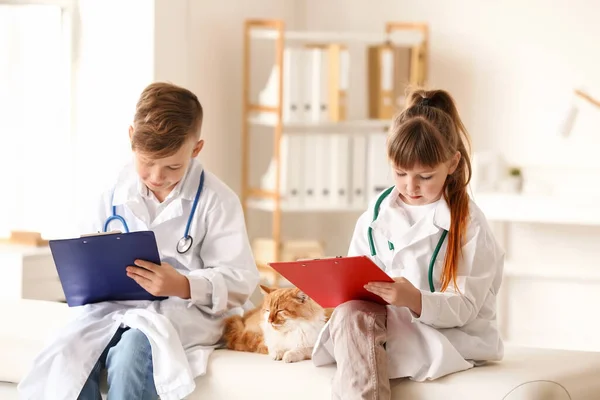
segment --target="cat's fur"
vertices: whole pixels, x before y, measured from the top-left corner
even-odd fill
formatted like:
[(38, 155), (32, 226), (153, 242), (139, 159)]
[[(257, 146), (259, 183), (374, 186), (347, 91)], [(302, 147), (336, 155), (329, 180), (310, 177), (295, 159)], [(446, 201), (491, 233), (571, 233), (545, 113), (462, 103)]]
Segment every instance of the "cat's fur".
[(268, 354), (275, 360), (282, 360), (286, 362), (295, 362), (310, 359), (317, 338), (326, 321), (326, 311), (297, 288), (289, 288), (271, 289), (261, 285), (261, 290), (265, 295), (262, 305), (248, 312), (243, 316), (234, 316), (225, 320), (224, 341), (227, 348), (234, 350)]

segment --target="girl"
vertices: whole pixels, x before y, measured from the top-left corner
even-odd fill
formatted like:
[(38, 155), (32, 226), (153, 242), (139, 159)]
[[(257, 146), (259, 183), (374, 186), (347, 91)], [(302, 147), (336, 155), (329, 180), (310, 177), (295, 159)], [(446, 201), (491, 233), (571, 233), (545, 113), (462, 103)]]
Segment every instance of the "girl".
[[(241, 204), (236, 194), (214, 175), (205, 170), (196, 159), (204, 144), (200, 137), (203, 114), (198, 98), (188, 90), (166, 83), (153, 83), (143, 91), (137, 104), (134, 123), (129, 130), (134, 162), (124, 168), (114, 187), (101, 198), (97, 208), (89, 216), (89, 224), (82, 233), (110, 230), (124, 230), (126, 223), (131, 231), (152, 230), (155, 234), (162, 262), (159, 266), (140, 259), (123, 272), (151, 294), (168, 298), (161, 301), (120, 301), (91, 304), (80, 307), (78, 315), (36, 359), (32, 369), (19, 385), (21, 399), (100, 400), (99, 380), (103, 369), (107, 370), (109, 400), (182, 399), (195, 390), (194, 378), (205, 373), (209, 355), (221, 337), (223, 317), (242, 308), (257, 285), (258, 275), (247, 236)], [(122, 217), (124, 223), (119, 224), (114, 216)]]
[(452, 98), (447, 92), (416, 90), (408, 96), (407, 107), (395, 118), (387, 144), (387, 155), (395, 171), (395, 186), (385, 191), (357, 221), (348, 256), (369, 255), (394, 279), (395, 283), (371, 282), (364, 288), (386, 300), (388, 306), (359, 301), (348, 302), (336, 308), (329, 322), (322, 331), (313, 355), (316, 366), (337, 362), (337, 370), (332, 387), (333, 399), (390, 399), (390, 379), (406, 377), (419, 381), (434, 379), (455, 372), (468, 369), (481, 362), (502, 359), (503, 347), (496, 322), (496, 298), (501, 283), (504, 255), (494, 238), (483, 214), (469, 198), (467, 190), (471, 169), (467, 147), (469, 140)]

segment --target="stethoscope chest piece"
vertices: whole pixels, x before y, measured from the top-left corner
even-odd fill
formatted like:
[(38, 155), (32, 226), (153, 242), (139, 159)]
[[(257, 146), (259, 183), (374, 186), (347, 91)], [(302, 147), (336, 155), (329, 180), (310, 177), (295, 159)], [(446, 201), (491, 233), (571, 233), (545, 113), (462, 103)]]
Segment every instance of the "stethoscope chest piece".
[(190, 235), (183, 237), (178, 241), (176, 248), (179, 254), (183, 254), (187, 252), (191, 247), (193, 242), (193, 238)]

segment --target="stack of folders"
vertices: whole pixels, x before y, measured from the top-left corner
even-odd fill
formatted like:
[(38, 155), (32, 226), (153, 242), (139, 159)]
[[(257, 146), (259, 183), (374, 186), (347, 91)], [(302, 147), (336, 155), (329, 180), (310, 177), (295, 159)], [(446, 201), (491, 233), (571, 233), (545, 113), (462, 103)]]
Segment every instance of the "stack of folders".
[[(284, 125), (314, 125), (309, 133), (284, 133), (281, 143), (280, 193), (285, 204), (293, 208), (313, 209), (358, 208), (366, 207), (368, 201), (393, 183), (385, 150), (386, 134), (382, 132), (375, 133), (349, 134), (333, 132), (318, 133), (318, 125), (346, 120), (346, 99), (349, 82), (350, 56), (347, 47), (335, 44), (301, 47), (289, 47), (284, 49), (283, 64), (283, 90), (282, 117)], [(265, 106), (277, 106), (279, 69), (274, 66), (264, 89), (260, 92), (259, 103)], [(266, 190), (274, 190), (276, 163), (272, 161), (261, 182), (261, 187)], [(276, 120), (274, 114), (264, 113), (259, 116), (262, 123), (272, 123)]]
[(368, 101), (369, 107), (368, 112), (369, 118), (380, 119), (391, 119), (404, 105), (407, 86), (410, 82), (416, 80), (415, 72), (411, 67), (411, 62), (412, 50), (408, 48), (399, 47), (386, 44), (387, 45), (369, 46), (368, 51), (367, 73), (368, 79)]
[[(385, 149), (387, 134), (382, 132), (361, 134), (317, 133), (286, 134), (282, 137), (280, 153), (281, 160), (280, 181), (280, 194), (285, 205), (293, 208), (314, 209), (358, 209), (365, 208), (368, 202), (389, 186), (393, 185), (393, 175), (388, 163)], [(276, 163), (272, 161), (260, 184), (264, 190), (274, 190)]]
[[(349, 52), (345, 46), (334, 44), (320, 46), (288, 47), (284, 49), (283, 62), (283, 93), (282, 116), (284, 124), (304, 123), (315, 124), (330, 121), (337, 121), (344, 120), (346, 116), (346, 94), (349, 82)], [(278, 97), (279, 68), (274, 64), (265, 87), (259, 94), (259, 103), (264, 106), (277, 107)], [(260, 115), (262, 122), (274, 122), (274, 114), (265, 113)]]
[[(349, 87), (350, 65), (350, 55), (347, 48), (338, 44), (321, 45), (284, 48), (283, 61), (283, 84), (282, 117), (284, 124), (316, 124), (326, 122), (335, 122), (345, 120), (347, 113), (347, 95)], [(374, 119), (390, 119), (403, 107), (408, 84), (418, 78), (417, 73), (411, 68), (412, 52), (410, 48), (387, 45), (369, 46), (367, 53), (368, 117)], [(259, 93), (259, 104), (276, 108), (278, 102), (279, 67), (274, 64), (264, 89)], [(259, 115), (261, 122), (274, 123), (276, 116), (271, 113), (263, 113)]]

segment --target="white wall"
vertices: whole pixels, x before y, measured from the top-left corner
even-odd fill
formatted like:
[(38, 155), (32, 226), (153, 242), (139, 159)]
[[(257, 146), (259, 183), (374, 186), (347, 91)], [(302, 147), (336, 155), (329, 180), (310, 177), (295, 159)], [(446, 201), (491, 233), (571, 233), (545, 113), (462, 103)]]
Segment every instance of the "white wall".
[(130, 158), (130, 147), (127, 128), (133, 120), (136, 102), (143, 88), (152, 81), (154, 73), (154, 47), (153, 42), (154, 22), (154, 4), (146, 0), (108, 0), (100, 2), (93, 0), (82, 0), (80, 3), (76, 60), (75, 142), (77, 154), (77, 213), (87, 213), (87, 207), (98, 195), (99, 191), (107, 189), (113, 185), (117, 173)]
[[(452, 1), (360, 0), (306, 0), (307, 27), (311, 29), (360, 31), (382, 29), (384, 21), (423, 21), (429, 23), (431, 30), (430, 66), (429, 86), (449, 90), (457, 101), (462, 117), (474, 140), (475, 150), (499, 150), (509, 162), (524, 166), (525, 176), (538, 186), (542, 183), (551, 191), (572, 196), (598, 196), (600, 171), (596, 156), (600, 145), (600, 113), (584, 106), (570, 137), (558, 136), (556, 125), (572, 88), (582, 85), (598, 98), (600, 91), (600, 25), (596, 22), (600, 11), (600, 3), (592, 0), (556, 1), (549, 3), (541, 0), (496, 2), (475, 0)], [(598, 269), (600, 228), (533, 224), (516, 224), (508, 227), (507, 248), (510, 261), (526, 272), (536, 268), (558, 268), (572, 274), (571, 278), (505, 278), (503, 308), (508, 319), (504, 327), (506, 338), (528, 344), (600, 350), (600, 337), (594, 334), (600, 325), (593, 316), (597, 314), (596, 305), (600, 303), (600, 282), (587, 280), (586, 273)]]
[(311, 29), (342, 30), (382, 30), (384, 21), (423, 21), (429, 23), (431, 30), (431, 45), (430, 86), (446, 88), (456, 97), (466, 124), (479, 149), (502, 149), (511, 162), (537, 166), (577, 165), (597, 168), (594, 160), (599, 120), (590, 115), (585, 116), (569, 140), (564, 140), (554, 133), (555, 111), (560, 109), (571, 89), (578, 85), (586, 86), (600, 96), (600, 43), (600, 25), (596, 22), (600, 11), (600, 4), (593, 0), (561, 0), (550, 3), (540, 0), (522, 2), (515, 0), (498, 2), (467, 0), (450, 2), (442, 0), (419, 2), (403, 0), (332, 0), (324, 2), (317, 0), (307, 0), (307, 27)]
[(158, 81), (166, 81), (186, 87), (189, 85), (190, 61), (191, 50), (190, 48), (192, 19), (190, 17), (191, 5), (189, 0), (154, 0), (154, 25), (153, 37), (154, 58), (153, 62), (154, 72), (153, 80)]
[(189, 0), (189, 36), (189, 88), (198, 95), (204, 107), (205, 115), (202, 133), (206, 142), (200, 158), (207, 166), (234, 189), (239, 192), (241, 185), (242, 163), (241, 165), (242, 93), (243, 29), (245, 20), (250, 18), (263, 19), (277, 18), (282, 19), (291, 27), (295, 26), (296, 0), (213, 1), (209, 0)]

